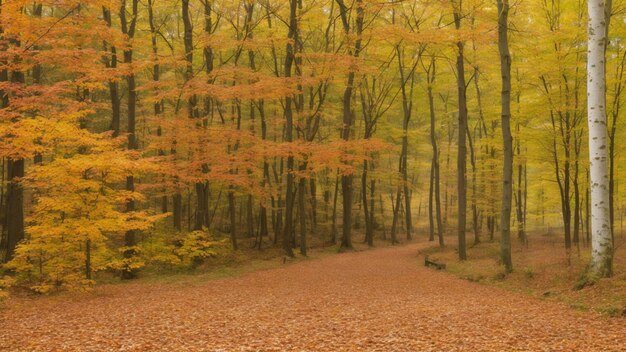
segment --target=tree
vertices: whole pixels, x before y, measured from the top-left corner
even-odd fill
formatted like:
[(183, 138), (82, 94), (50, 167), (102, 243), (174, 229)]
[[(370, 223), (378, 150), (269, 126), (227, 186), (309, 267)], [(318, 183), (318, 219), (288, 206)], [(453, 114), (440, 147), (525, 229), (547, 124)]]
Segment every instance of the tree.
[(498, 0), (498, 45), (500, 56), (500, 60), (502, 80), (501, 101), (502, 106), (501, 110), (503, 145), (503, 169), (502, 192), (501, 236), (501, 259), (508, 273), (513, 270), (511, 255), (510, 231), (512, 200), (512, 190), (513, 182), (512, 178), (513, 168), (513, 147), (510, 124), (511, 116), (510, 104), (511, 102), (511, 59), (508, 46), (508, 20), (509, 4), (508, 0)]
[[(467, 259), (466, 248), (466, 190), (467, 186), (466, 173), (466, 156), (467, 152), (466, 141), (466, 135), (468, 119), (466, 90), (464, 54), (464, 42), (460, 40), (456, 43), (457, 49), (456, 67), (458, 100), (458, 143), (457, 166), (457, 185), (458, 207), (457, 221), (458, 243), (458, 253), (460, 261)], [(461, 29), (462, 9), (462, 1), (453, 2), (453, 12), (455, 27), (457, 31)]]
[(433, 93), (433, 87), (436, 77), (436, 58), (433, 54), (427, 68), (423, 65), (427, 74), (427, 80), (428, 84), (427, 89), (429, 106), (430, 138), (432, 150), (430, 183), (429, 192), (429, 204), (430, 240), (434, 240), (435, 229), (435, 218), (438, 240), (440, 248), (444, 246), (444, 232), (441, 215), (440, 177), (439, 150), (437, 141), (436, 122), (436, 116)]
[(589, 22), (588, 27), (587, 71), (588, 73), (587, 84), (588, 100), (587, 104), (588, 114), (591, 205), (592, 257), (590, 268), (592, 275), (599, 277), (609, 277), (612, 273), (613, 247), (609, 207), (608, 144), (606, 105), (605, 62), (605, 53), (607, 42), (607, 3), (602, 0), (588, 0), (588, 7)]
[[(3, 228), (3, 232), (6, 233), (6, 243), (4, 261), (8, 261), (13, 257), (14, 251), (19, 242), (23, 240), (25, 235), (24, 226), (24, 193), (21, 180), (25, 175), (25, 156), (18, 154), (8, 155), (6, 167), (8, 184), (7, 185), (5, 210), (3, 216), (4, 221)], [(15, 68), (9, 71), (5, 67), (0, 76), (0, 81), (11, 82), (14, 92), (4, 91), (2, 99), (2, 108), (6, 109), (10, 109), (10, 95), (15, 94), (25, 83), (25, 76), (20, 67), (22, 60), (20, 54), (8, 57), (3, 61), (7, 63), (11, 62)], [(0, 27), (0, 40), (9, 42), (9, 46), (21, 51), (19, 38), (5, 38), (3, 34), (4, 29)], [(6, 44), (2, 44), (4, 54), (8, 49)], [(3, 4), (0, 1), (0, 11), (2, 11)], [(12, 118), (13, 121), (18, 122), (16, 118)]]
[[(294, 156), (290, 154), (287, 159), (286, 194), (285, 221), (283, 231), (283, 248), (288, 256), (294, 257), (292, 247), (294, 227), (293, 211), (295, 203), (294, 178), (294, 169), (295, 167)], [(285, 62), (284, 67), (285, 77), (289, 78), (292, 74), (292, 69), (295, 59), (295, 53), (298, 40), (297, 5), (297, 0), (290, 0), (289, 32), (288, 36), (290, 40), (287, 44)], [(285, 100), (285, 115), (286, 121), (285, 130), (285, 138), (287, 142), (293, 142), (294, 119), (293, 108), (294, 100), (293, 96), (287, 96)]]
[[(123, 53), (124, 61), (130, 71), (126, 76), (126, 80), (128, 92), (127, 109), (127, 146), (128, 150), (135, 150), (139, 148), (136, 133), (136, 110), (137, 100), (136, 81), (132, 66), (133, 60), (133, 52), (132, 41), (135, 35), (138, 13), (139, 0), (132, 0), (131, 4), (130, 21), (127, 18), (127, 11), (126, 0), (122, 0), (119, 15), (123, 34), (127, 36), (128, 43)], [(126, 259), (130, 259), (137, 254), (135, 229), (130, 229), (125, 233), (124, 248), (124, 255)], [(135, 177), (131, 174), (126, 177), (126, 190), (130, 192), (135, 192)], [(126, 279), (133, 279), (136, 275), (134, 268), (130, 266), (123, 272), (122, 277)], [(130, 198), (126, 205), (126, 209), (129, 213), (135, 211), (135, 200)]]
[[(343, 174), (341, 177), (341, 185), (343, 205), (343, 221), (341, 243), (340, 248), (343, 250), (349, 250), (353, 248), (351, 236), (352, 220), (353, 184), (353, 174)], [(352, 99), (355, 82), (355, 72), (352, 67), (349, 71), (342, 101), (343, 125), (341, 133), (341, 138), (345, 141), (349, 141), (354, 117), (354, 113), (352, 107)], [(348, 49), (350, 55), (357, 59), (359, 58), (362, 48), (362, 34), (364, 22), (364, 5), (362, 0), (355, 0), (356, 16), (354, 32), (356, 39), (353, 46)], [(346, 38), (352, 34), (350, 22), (349, 9), (345, 4), (343, 0), (336, 0), (340, 10), (340, 16)]]

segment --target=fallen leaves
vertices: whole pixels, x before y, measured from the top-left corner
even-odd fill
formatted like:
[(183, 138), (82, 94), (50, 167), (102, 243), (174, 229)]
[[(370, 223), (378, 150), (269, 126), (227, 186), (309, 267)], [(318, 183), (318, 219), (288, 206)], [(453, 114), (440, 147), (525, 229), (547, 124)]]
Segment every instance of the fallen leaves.
[(415, 257), (416, 245), (355, 253), (349, 253), (287, 265), (279, 269), (251, 273), (241, 277), (221, 279), (187, 287), (173, 285), (138, 283), (100, 287), (90, 294), (31, 299), (10, 298), (5, 309), (0, 312), (0, 351), (360, 351), (622, 351), (626, 349), (625, 321), (567, 309), (562, 305), (466, 281), (421, 267)]

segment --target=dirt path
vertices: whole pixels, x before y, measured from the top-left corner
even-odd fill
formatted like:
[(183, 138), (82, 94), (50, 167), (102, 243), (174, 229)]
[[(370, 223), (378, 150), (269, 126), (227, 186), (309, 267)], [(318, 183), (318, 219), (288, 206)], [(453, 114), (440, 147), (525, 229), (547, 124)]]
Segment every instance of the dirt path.
[(304, 261), (273, 270), (252, 273), (236, 278), (222, 279), (185, 287), (175, 285), (142, 283), (110, 286), (72, 300), (55, 298), (16, 301), (18, 306), (0, 311), (0, 351), (360, 351), (626, 351), (626, 322), (622, 319), (611, 319), (571, 310), (557, 304), (458, 279), (420, 266), (416, 256), (419, 245), (400, 247), (330, 256), (318, 260)]

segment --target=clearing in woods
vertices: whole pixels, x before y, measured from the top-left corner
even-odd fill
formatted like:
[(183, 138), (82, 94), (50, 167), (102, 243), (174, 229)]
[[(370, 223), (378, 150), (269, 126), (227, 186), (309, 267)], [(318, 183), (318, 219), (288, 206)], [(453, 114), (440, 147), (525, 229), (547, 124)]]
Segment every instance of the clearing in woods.
[(277, 269), (249, 273), (239, 277), (219, 279), (192, 285), (134, 283), (101, 287), (91, 294), (79, 295), (72, 299), (57, 297), (31, 299), (13, 298), (12, 307), (0, 310), (0, 350), (15, 351), (361, 351), (626, 351), (626, 330), (623, 319), (614, 319), (587, 312), (574, 311), (563, 305), (456, 278), (448, 274), (424, 268), (415, 253), (425, 244), (412, 245), (337, 255), (287, 265)]

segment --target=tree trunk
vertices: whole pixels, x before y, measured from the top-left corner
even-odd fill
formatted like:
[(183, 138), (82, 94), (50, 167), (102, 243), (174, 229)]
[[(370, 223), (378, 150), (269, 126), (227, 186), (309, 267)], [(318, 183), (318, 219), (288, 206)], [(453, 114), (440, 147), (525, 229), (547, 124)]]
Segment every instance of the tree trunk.
[[(524, 193), (524, 187), (522, 182), (525, 168), (523, 164), (519, 160), (517, 168), (517, 186), (515, 200), (516, 198), (516, 206), (517, 226), (518, 230), (517, 237), (522, 243), (526, 243), (525, 223), (524, 198), (523, 191)], [(520, 158), (521, 154), (521, 144), (519, 139), (520, 125), (519, 122), (516, 126), (517, 133), (518, 135), (516, 143), (517, 157)]]
[(182, 229), (182, 196), (179, 190), (177, 190), (175, 194), (173, 196), (173, 215), (172, 213), (174, 227), (177, 231), (181, 231)]
[(338, 194), (339, 192), (339, 178), (338, 174), (335, 178), (335, 184), (333, 196), (332, 222), (331, 229), (331, 242), (332, 244), (336, 244), (337, 238), (337, 223), (336, 225), (337, 215)]
[(503, 143), (503, 171), (502, 194), (501, 235), (501, 242), (500, 255), (502, 262), (505, 266), (507, 273), (513, 270), (511, 255), (510, 230), (512, 199), (513, 148), (510, 124), (511, 116), (510, 105), (511, 83), (511, 77), (510, 73), (511, 61), (508, 44), (508, 18), (509, 4), (508, 0), (497, 0), (498, 10), (498, 45), (500, 57), (502, 84), (501, 98), (502, 100), (502, 111), (501, 115)]
[[(155, 23), (153, 5), (155, 0), (148, 0), (148, 17), (150, 29), (153, 60), (155, 60), (152, 70), (153, 77), (152, 78), (154, 82), (160, 81), (160, 65), (158, 62), (158, 52), (157, 37), (158, 35)], [(168, 213), (168, 200), (165, 187), (161, 190), (165, 193), (161, 197), (161, 213)], [(153, 112), (156, 117), (161, 114), (163, 110), (163, 101), (160, 100), (153, 103)], [(158, 137), (162, 137), (162, 126), (159, 124), (156, 132)], [(165, 151), (160, 147), (157, 153), (160, 156), (165, 156)], [(114, 94), (111, 91), (111, 100), (113, 101)], [(163, 183), (165, 183), (165, 179), (163, 179)], [(110, 18), (108, 24), (110, 25)]]
[(391, 231), (391, 243), (394, 244), (399, 243), (397, 239), (397, 228), (398, 220), (400, 212), (401, 199), (402, 195), (401, 189), (402, 188), (398, 187), (395, 200), (392, 193), (392, 204), (393, 210), (392, 208), (393, 215)]
[[(300, 230), (300, 254), (306, 257), (307, 253), (306, 228), (306, 219), (305, 202), (306, 178), (301, 177), (299, 181), (298, 190), (298, 202)], [(302, 165), (301, 170), (306, 170), (306, 164)]]
[[(8, 181), (5, 198), (4, 221), (4, 231), (6, 234), (6, 249), (4, 261), (8, 261), (13, 258), (15, 249), (19, 242), (23, 240), (25, 235), (24, 222), (24, 191), (20, 180), (25, 176), (25, 160), (22, 158), (7, 158), (7, 181)], [(24, 73), (20, 71), (12, 71), (10, 81), (17, 85), (23, 85), (25, 81)], [(2, 103), (2, 107), (9, 107), (9, 96), (5, 92)], [(8, 80), (8, 75), (7, 71), (2, 71), (2, 81)], [(19, 42), (14, 44), (19, 47)]]
[(6, 233), (6, 247), (5, 262), (13, 258), (15, 249), (18, 243), (24, 239), (24, 218), (23, 189), (20, 180), (25, 176), (24, 165), (24, 159), (7, 159), (7, 179), (8, 181), (6, 193), (5, 215)]
[[(136, 136), (136, 109), (137, 97), (135, 77), (134, 72), (130, 72), (126, 78), (128, 92), (127, 111), (127, 148), (131, 150), (139, 149)], [(132, 0), (131, 21), (127, 21), (126, 15), (127, 11), (126, 6), (126, 0), (122, 0), (119, 15), (123, 33), (132, 41), (134, 37), (137, 20), (138, 10), (138, 0)], [(129, 230), (125, 233), (124, 240), (124, 257), (128, 259), (133, 257), (137, 254), (135, 247), (136, 245), (135, 230)], [(130, 66), (133, 61), (133, 51), (132, 46), (124, 50), (124, 63)], [(135, 182), (133, 174), (126, 177), (126, 190), (130, 192), (135, 192)], [(132, 279), (136, 277), (136, 271), (131, 269), (127, 269), (122, 272), (122, 279)], [(126, 211), (131, 212), (135, 211), (135, 204), (134, 200), (129, 200), (126, 205)]]
[(573, 183), (574, 191), (574, 222), (573, 243), (578, 246), (580, 239), (581, 219), (580, 215), (581, 203), (579, 179), (579, 161), (582, 143), (582, 131), (574, 131), (574, 150), (575, 154), (574, 169)]
[[(185, 59), (186, 63), (184, 77), (186, 85), (194, 77), (193, 69), (193, 26), (191, 20), (189, 0), (182, 0), (183, 39), (185, 52)], [(193, 230), (202, 230), (207, 223), (208, 217), (208, 193), (206, 182), (200, 181), (195, 183), (196, 199), (196, 206), (194, 214), (194, 220)], [(187, 103), (188, 117), (194, 119), (200, 118), (200, 114), (198, 108), (198, 99), (197, 95), (193, 94), (189, 96)], [(206, 165), (202, 165), (201, 170), (202, 173), (207, 173), (208, 169)], [(201, 127), (201, 123), (196, 123), (196, 127)]]
[[(292, 248), (294, 225), (293, 212), (295, 200), (294, 179), (295, 163), (293, 155), (289, 155), (287, 159), (286, 191), (285, 218), (283, 233), (283, 248), (287, 256), (294, 257)], [(297, 0), (290, 0), (290, 14), (288, 38), (291, 40), (287, 42), (284, 69), (284, 77), (291, 77), (292, 69), (295, 57), (295, 52), (294, 43), (297, 38)], [(294, 119), (293, 114), (293, 108), (294, 98), (290, 95), (285, 98), (285, 116), (286, 120), (285, 131), (285, 138), (286, 142), (291, 143), (294, 141), (293, 134)]]
[(361, 182), (363, 199), (363, 206), (365, 221), (365, 241), (370, 247), (373, 246), (373, 227), (372, 218), (370, 214), (370, 205), (368, 202), (367, 185), (368, 181), (367, 177), (368, 171), (368, 162), (366, 159), (363, 163), (363, 169), (361, 178)]
[(228, 202), (228, 210), (230, 222), (230, 238), (233, 251), (234, 250), (238, 250), (237, 235), (237, 230), (236, 211), (235, 202), (234, 187), (229, 185)]
[(317, 187), (316, 180), (312, 177), (309, 181), (310, 191), (311, 209), (312, 223), (312, 227), (311, 232), (315, 234), (317, 229), (318, 216), (317, 211)]
[(472, 224), (474, 235), (474, 245), (480, 244), (480, 234), (478, 224), (478, 218), (479, 216), (477, 202), (477, 175), (476, 158), (474, 150), (474, 145), (472, 139), (471, 133), (468, 126), (467, 131), (467, 135), (470, 153), (470, 162), (472, 169), (472, 196), (471, 200), (472, 216)]
[(609, 208), (609, 186), (607, 136), (605, 67), (605, 50), (607, 43), (607, 10), (605, 0), (588, 0), (589, 23), (588, 38), (588, 61), (587, 65), (588, 79), (587, 85), (588, 95), (589, 155), (590, 164), (592, 249), (592, 258), (590, 268), (592, 275), (599, 277), (607, 277), (612, 274), (613, 246)]
[(433, 153), (431, 161), (433, 173), (433, 177), (432, 182), (434, 186), (433, 192), (435, 204), (435, 213), (438, 238), (440, 247), (444, 246), (442, 214), (441, 209), (440, 175), (439, 154), (439, 150), (437, 140), (436, 123), (435, 108), (433, 94), (433, 85), (435, 81), (436, 73), (435, 59), (434, 56), (431, 60), (432, 74), (429, 69), (428, 76), (428, 89), (427, 87), (429, 105), (430, 125), (430, 137)]
[[(402, 145), (399, 163), (399, 171), (402, 176), (402, 191), (404, 195), (404, 200), (406, 232), (406, 236), (407, 240), (412, 240), (411, 196), (409, 192), (408, 181), (408, 128), (412, 112), (413, 97), (412, 93), (414, 84), (414, 70), (408, 73), (409, 77), (405, 77), (404, 64), (402, 59), (403, 53), (398, 44), (396, 47), (396, 53), (398, 60), (402, 98), (403, 116), (402, 129), (403, 127)], [(409, 80), (411, 81), (409, 91), (407, 91), (406, 86)]]
[[(350, 250), (353, 248), (351, 236), (351, 232), (353, 189), (353, 175), (341, 175), (341, 181), (343, 208), (343, 214), (342, 235), (341, 239), (340, 250)], [(354, 114), (351, 104), (354, 87), (355, 75), (354, 70), (350, 70), (343, 96), (343, 127), (341, 133), (342, 140), (348, 141), (352, 127)], [(359, 57), (361, 50), (361, 44), (362, 40), (361, 35), (363, 29), (364, 17), (363, 0), (356, 0), (355, 8), (356, 6), (355, 41), (354, 48), (349, 48), (349, 54), (355, 58)], [(343, 0), (336, 0), (340, 10), (340, 15), (344, 30), (346, 37), (351, 35), (348, 10)]]
[(434, 196), (434, 164), (435, 163), (431, 162), (431, 166), (429, 182), (428, 208), (429, 230), (429, 241), (434, 241), (435, 226), (434, 223), (434, 210), (433, 212), (434, 204), (433, 200)]
[[(467, 152), (466, 147), (467, 113), (466, 90), (466, 85), (464, 71), (464, 43), (460, 41), (457, 44), (457, 63), (456, 61), (457, 73), (458, 105), (458, 143), (457, 170), (458, 222), (457, 230), (458, 232), (458, 252), (459, 260), (464, 260), (467, 258), (466, 251), (466, 238), (465, 234), (466, 222), (466, 156)], [(461, 2), (459, 2), (457, 8), (455, 5), (454, 14), (454, 18), (455, 26), (458, 31), (461, 27)]]
[[(121, 114), (120, 109), (119, 86), (118, 82), (114, 80), (110, 80), (108, 83), (112, 115), (110, 128), (113, 132), (112, 136), (115, 137), (119, 136), (120, 132), (120, 116)], [(105, 66), (109, 69), (115, 70), (117, 67), (117, 50), (115, 46), (109, 46), (110, 58), (107, 54), (104, 57)], [(111, 13), (109, 9), (103, 6), (103, 17), (109, 28), (112, 24)], [(105, 42), (105, 49), (107, 44)]]

